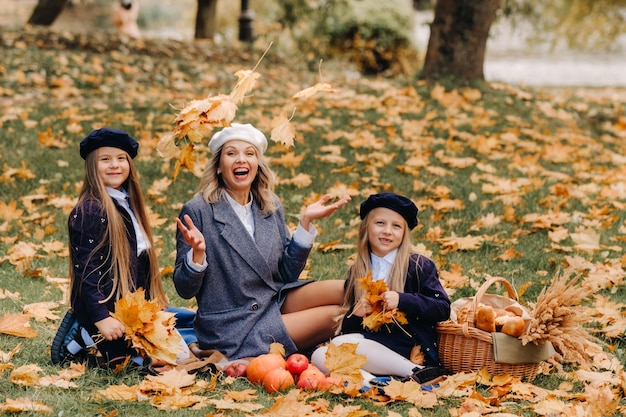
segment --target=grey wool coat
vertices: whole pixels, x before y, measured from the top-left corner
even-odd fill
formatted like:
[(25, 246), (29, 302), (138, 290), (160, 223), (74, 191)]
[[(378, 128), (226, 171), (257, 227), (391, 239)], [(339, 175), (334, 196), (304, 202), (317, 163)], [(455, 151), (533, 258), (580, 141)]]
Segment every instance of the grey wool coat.
[(225, 197), (216, 203), (209, 204), (198, 194), (183, 206), (179, 215), (184, 224), (183, 215), (189, 215), (196, 227), (203, 233), (206, 243), (207, 268), (200, 273), (188, 266), (187, 255), (190, 249), (181, 233), (177, 230), (177, 255), (173, 280), (178, 294), (185, 299), (196, 297), (198, 305), (194, 326), (200, 349), (216, 349), (230, 359), (258, 356), (268, 352), (270, 344), (275, 341), (283, 344), (287, 354), (295, 352), (297, 348), (287, 332), (281, 317), (280, 309), (288, 290), (312, 281), (299, 281), (298, 277), (304, 268), (310, 249), (297, 244), (291, 237), (284, 220), (284, 212), (282, 204), (275, 213), (263, 214), (257, 202), (252, 204), (255, 229), (253, 240)]

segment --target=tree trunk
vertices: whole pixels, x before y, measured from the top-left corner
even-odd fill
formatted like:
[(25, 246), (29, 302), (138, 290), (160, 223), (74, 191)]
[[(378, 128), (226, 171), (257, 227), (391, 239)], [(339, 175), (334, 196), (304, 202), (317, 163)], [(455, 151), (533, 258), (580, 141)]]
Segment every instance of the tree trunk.
[(50, 26), (61, 13), (69, 1), (70, 0), (39, 0), (27, 23), (31, 25)]
[(422, 78), (434, 78), (442, 76), (453, 76), (464, 80), (475, 79), (484, 80), (484, 73), (483, 69), (487, 42), (490, 28), (496, 16), (497, 11), (501, 4), (501, 0), (437, 0), (424, 66), (422, 72)]
[(195, 39), (213, 39), (216, 31), (216, 10), (217, 0), (197, 0), (198, 4), (195, 29)]

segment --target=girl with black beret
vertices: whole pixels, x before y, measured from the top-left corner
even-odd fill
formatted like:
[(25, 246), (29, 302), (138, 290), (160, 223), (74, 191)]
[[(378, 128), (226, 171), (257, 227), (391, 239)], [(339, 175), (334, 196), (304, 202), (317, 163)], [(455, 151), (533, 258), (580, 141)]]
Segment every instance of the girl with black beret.
[[(367, 380), (372, 380), (375, 375), (388, 375), (415, 380), (420, 383), (428, 382), (448, 373), (441, 365), (437, 351), (437, 338), (435, 326), (438, 322), (448, 320), (450, 313), (450, 301), (439, 280), (437, 269), (433, 261), (422, 255), (412, 252), (410, 233), (417, 225), (418, 209), (409, 198), (393, 193), (372, 194), (360, 207), (361, 223), (358, 236), (356, 261), (348, 269), (344, 305), (348, 310), (342, 322), (341, 334), (332, 340), (333, 344), (350, 343), (358, 344), (357, 353), (366, 355), (368, 361), (361, 370)], [(357, 280), (371, 275), (373, 281), (384, 280), (388, 290), (382, 294), (385, 311), (397, 309), (405, 314), (408, 324), (389, 323), (375, 332), (364, 326), (363, 318), (373, 309)], [(323, 370), (327, 347), (323, 346), (314, 352), (312, 358), (314, 364)], [(412, 355), (423, 358), (420, 364), (410, 361)]]
[(74, 354), (92, 352), (100, 365), (111, 366), (125, 362), (130, 356), (139, 361), (138, 353), (125, 338), (125, 325), (111, 315), (115, 308), (115, 302), (125, 294), (144, 288), (146, 299), (156, 301), (164, 307), (168, 301), (162, 285), (152, 233), (133, 159), (137, 156), (139, 144), (125, 131), (105, 127), (93, 131), (80, 142), (80, 154), (84, 161), (85, 172), (83, 184), (77, 202), (68, 219), (71, 301), (71, 309), (63, 320), (52, 344), (51, 353), (53, 364), (75, 359)]

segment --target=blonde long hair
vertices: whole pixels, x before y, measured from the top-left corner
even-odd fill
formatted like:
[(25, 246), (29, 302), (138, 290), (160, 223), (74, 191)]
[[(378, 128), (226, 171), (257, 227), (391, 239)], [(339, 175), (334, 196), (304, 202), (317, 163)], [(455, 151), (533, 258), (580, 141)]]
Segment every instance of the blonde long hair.
[[(347, 286), (344, 297), (343, 307), (349, 309), (362, 296), (363, 291), (359, 286), (357, 280), (366, 277), (372, 268), (370, 255), (371, 251), (367, 230), (371, 219), (371, 212), (369, 212), (361, 222), (359, 229), (357, 241), (357, 250), (355, 262), (349, 267), (347, 278)], [(386, 281), (389, 290), (399, 292), (404, 292), (407, 273), (411, 259), (411, 231), (405, 220), (404, 225), (404, 233), (394, 262), (390, 271), (390, 275)]]
[[(279, 207), (279, 197), (274, 193), (275, 181), (275, 177), (266, 158), (255, 147), (255, 151), (258, 161), (258, 172), (251, 186), (251, 192), (254, 198), (260, 205), (262, 212), (265, 214), (274, 213)], [(223, 146), (215, 152), (203, 171), (197, 193), (202, 195), (204, 199), (207, 203), (215, 203), (219, 201), (226, 191), (226, 186), (221, 176), (217, 174), (223, 150)]]
[[(123, 218), (117, 209), (98, 173), (97, 149), (88, 155), (85, 160), (85, 175), (77, 206), (79, 210), (82, 206), (82, 202), (89, 199), (94, 199), (101, 203), (104, 216), (108, 219), (107, 227), (104, 236), (90, 255), (94, 257), (96, 252), (106, 247), (107, 255), (103, 261), (104, 265), (110, 258), (111, 264), (109, 271), (112, 281), (112, 290), (102, 302), (106, 302), (113, 298), (117, 300), (130, 291), (135, 291), (130, 272), (130, 263), (128, 255), (130, 251), (126, 228)], [(167, 305), (168, 300), (163, 288), (151, 229), (138, 179), (138, 175), (133, 160), (126, 154), (129, 164), (129, 175), (124, 185), (129, 197), (129, 204), (150, 245), (147, 251), (150, 266), (148, 279), (150, 299), (157, 302), (163, 306)], [(73, 288), (75, 277), (73, 265), (72, 252), (70, 250), (70, 288)]]

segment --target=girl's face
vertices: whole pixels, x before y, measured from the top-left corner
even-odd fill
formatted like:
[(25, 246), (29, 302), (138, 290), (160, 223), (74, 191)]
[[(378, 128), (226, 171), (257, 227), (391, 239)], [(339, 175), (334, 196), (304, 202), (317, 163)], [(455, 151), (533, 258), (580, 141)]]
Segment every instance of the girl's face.
[(227, 189), (234, 192), (242, 192), (249, 193), (252, 183), (256, 177), (258, 170), (258, 158), (256, 148), (248, 142), (241, 140), (231, 140), (224, 144), (220, 160), (219, 167), (222, 177)]
[(373, 209), (368, 215), (367, 234), (370, 247), (373, 254), (379, 257), (383, 257), (392, 251), (398, 248), (402, 242), (406, 226), (406, 222), (400, 214), (393, 210), (381, 207)]
[(100, 178), (104, 185), (119, 190), (124, 182), (128, 179), (130, 170), (129, 156), (124, 150), (114, 147), (102, 147), (96, 150), (97, 154), (97, 170)]

